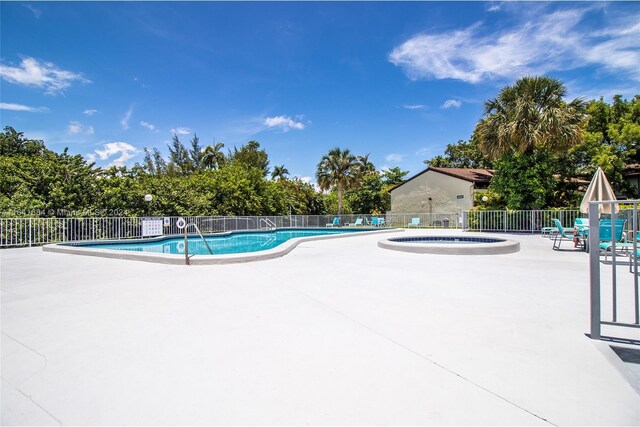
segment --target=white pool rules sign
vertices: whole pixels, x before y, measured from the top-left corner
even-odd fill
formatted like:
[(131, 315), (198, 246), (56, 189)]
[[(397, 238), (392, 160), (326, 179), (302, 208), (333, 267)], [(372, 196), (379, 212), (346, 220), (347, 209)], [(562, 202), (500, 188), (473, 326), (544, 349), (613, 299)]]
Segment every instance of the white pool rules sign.
[(143, 217), (142, 220), (142, 236), (145, 237), (159, 236), (163, 234), (163, 218), (159, 217)]

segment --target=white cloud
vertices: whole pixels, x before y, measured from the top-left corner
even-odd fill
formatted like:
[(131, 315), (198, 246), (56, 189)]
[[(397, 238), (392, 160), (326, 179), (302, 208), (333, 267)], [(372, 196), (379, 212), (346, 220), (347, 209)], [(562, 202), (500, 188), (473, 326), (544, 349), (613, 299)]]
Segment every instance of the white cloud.
[(428, 155), (429, 155), (433, 152), (432, 148), (428, 147), (422, 147), (415, 153), (417, 157), (418, 156), (422, 157)]
[(405, 157), (404, 155), (392, 153), (385, 156), (385, 161), (392, 163), (398, 163), (402, 162), (403, 158)]
[(487, 11), (492, 12), (500, 11), (501, 10), (501, 6), (500, 3), (492, 2), (490, 2), (487, 6)]
[(172, 128), (171, 131), (172, 134), (183, 135), (187, 135), (191, 133), (191, 129), (186, 127), (179, 127), (177, 128)]
[(35, 7), (30, 4), (25, 4), (27, 5), (23, 5), (23, 6), (31, 11), (38, 20), (42, 15), (42, 10)]
[(294, 177), (295, 177), (306, 183), (313, 185), (314, 189), (319, 192), (321, 191), (321, 190), (314, 178), (313, 178), (309, 176), (294, 175)]
[(567, 87), (567, 98), (572, 99), (579, 97), (589, 100), (592, 99), (599, 99), (601, 96), (606, 102), (611, 103), (613, 102), (613, 96), (618, 94), (628, 99), (631, 99), (638, 93), (637, 86), (632, 85), (626, 86), (600, 86), (602, 85), (595, 86), (591, 84), (591, 82), (567, 81), (565, 83)]
[(0, 77), (11, 83), (27, 86), (32, 86), (45, 89), (45, 94), (54, 95), (62, 93), (71, 86), (73, 82), (86, 83), (92, 83), (79, 73), (62, 70), (56, 67), (53, 63), (40, 61), (30, 57), (26, 57), (21, 62), (20, 67), (14, 67), (0, 64)]
[(449, 99), (445, 101), (441, 107), (443, 109), (456, 108), (460, 108), (462, 104), (461, 100)]
[(154, 125), (145, 121), (140, 121), (140, 125), (150, 130), (150, 131), (154, 131), (156, 132), (158, 131)]
[(83, 114), (87, 116), (93, 116), (96, 112), (97, 114), (98, 110), (92, 109), (88, 109), (84, 111)]
[(95, 134), (93, 126), (89, 126), (85, 127), (80, 122), (76, 121), (71, 121), (68, 126), (67, 129), (68, 133), (73, 135), (83, 133), (87, 135), (91, 135)]
[(580, 25), (590, 8), (573, 8), (545, 14), (540, 12), (521, 23), (514, 19), (512, 27), (501, 31), (488, 31), (481, 22), (467, 28), (443, 33), (425, 33), (414, 36), (393, 49), (389, 55), (389, 61), (402, 68), (410, 79), (456, 79), (471, 83), (477, 83), (489, 79), (513, 79), (528, 75), (541, 75), (551, 71), (575, 69), (590, 65), (599, 66), (613, 73), (624, 73), (635, 79), (640, 78), (640, 25), (637, 21), (638, 15), (612, 19), (598, 31)]
[(410, 110), (423, 109), (425, 108), (425, 106), (421, 104), (412, 104), (408, 105), (404, 105), (403, 108)]
[(121, 119), (120, 123), (123, 129), (125, 130), (129, 129), (129, 121), (132, 115), (133, 111), (133, 106), (131, 106), (125, 114), (123, 118)]
[(95, 162), (96, 156), (102, 161), (118, 156), (117, 158), (111, 160), (108, 166), (123, 166), (126, 162), (128, 160), (134, 157), (138, 154), (139, 150), (133, 146), (125, 142), (113, 142), (109, 143), (103, 144), (103, 149), (97, 149), (92, 153), (88, 154), (87, 157), (89, 159), (93, 158)]
[(71, 121), (68, 126), (67, 129), (69, 134), (78, 134), (82, 132), (82, 124), (76, 121)]
[(45, 107), (31, 107), (24, 105), (19, 104), (9, 103), (0, 102), (0, 109), (5, 110), (17, 111), (32, 112), (47, 112), (50, 110)]
[(263, 124), (270, 128), (281, 128), (285, 133), (291, 129), (296, 129), (301, 130), (305, 127), (303, 123), (294, 121), (291, 117), (287, 116), (277, 116), (273, 117), (269, 117), (265, 119)]

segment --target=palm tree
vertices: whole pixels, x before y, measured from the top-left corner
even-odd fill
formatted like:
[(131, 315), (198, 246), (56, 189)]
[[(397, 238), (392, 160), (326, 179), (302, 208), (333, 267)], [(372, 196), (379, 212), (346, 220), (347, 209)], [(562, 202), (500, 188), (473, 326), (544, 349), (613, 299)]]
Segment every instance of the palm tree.
[(218, 142), (213, 146), (209, 145), (203, 150), (201, 163), (205, 168), (212, 169), (219, 169), (223, 165), (225, 160), (225, 156), (222, 150), (224, 143)]
[(286, 179), (286, 175), (289, 175), (289, 171), (285, 168), (284, 164), (280, 166), (274, 166), (274, 168), (271, 175), (272, 179), (276, 180), (277, 179)]
[(356, 156), (352, 155), (348, 149), (342, 150), (336, 147), (323, 156), (320, 162), (317, 166), (316, 176), (318, 184), (322, 190), (328, 190), (334, 187), (337, 191), (338, 205), (338, 216), (342, 211), (342, 195), (343, 191), (352, 188), (357, 182), (361, 174), (361, 164)]
[(547, 77), (523, 77), (513, 85), (503, 88), (497, 98), (485, 102), (484, 118), (477, 124), (476, 131), (482, 152), (490, 158), (496, 158), (507, 153), (521, 153), (532, 152), (534, 148), (546, 148), (554, 152), (561, 152), (580, 142), (585, 118), (585, 103), (580, 97), (567, 104), (562, 99), (566, 92), (564, 85), (559, 80)]
[(375, 174), (376, 171), (375, 166), (370, 160), (369, 162), (369, 157), (370, 153), (367, 154), (363, 156), (357, 156), (357, 159), (360, 164), (359, 166), (361, 175), (371, 175)]

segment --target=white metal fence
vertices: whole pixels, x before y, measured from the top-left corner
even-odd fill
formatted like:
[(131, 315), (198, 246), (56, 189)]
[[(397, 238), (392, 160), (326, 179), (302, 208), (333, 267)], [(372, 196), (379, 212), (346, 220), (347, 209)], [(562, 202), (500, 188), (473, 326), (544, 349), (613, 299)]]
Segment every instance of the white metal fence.
[[(0, 218), (0, 248), (34, 246), (60, 242), (103, 239), (115, 239), (142, 238), (142, 217), (90, 217), (88, 218)], [(266, 219), (275, 223), (278, 228), (291, 227), (311, 228), (316, 227), (324, 227), (332, 222), (337, 215), (293, 215), (289, 216), (184, 216), (186, 221), (195, 223), (203, 234), (239, 230), (253, 230), (260, 229)], [(418, 227), (449, 228), (462, 228), (462, 213), (452, 213), (450, 214), (387, 214), (383, 215), (357, 214), (344, 214), (339, 216), (339, 226), (354, 225), (359, 218), (362, 226), (374, 226), (373, 217), (383, 218), (384, 222), (378, 221), (377, 227), (408, 227), (414, 218), (418, 218)], [(163, 232), (167, 235), (180, 233), (176, 225), (177, 217), (173, 216), (169, 218), (170, 226), (164, 227)]]
[(500, 210), (474, 211), (465, 211), (463, 215), (463, 229), (471, 231), (519, 232), (539, 233), (542, 228), (553, 226), (552, 218), (558, 219), (564, 225), (572, 226), (576, 217), (580, 217), (580, 212), (577, 210), (566, 210), (518, 210), (514, 211)]
[[(409, 213), (376, 215), (364, 214), (344, 214), (339, 217), (340, 226), (354, 225), (359, 218), (363, 226), (376, 225), (386, 227), (455, 228), (471, 231), (528, 232), (533, 233), (540, 232), (541, 228), (551, 226), (553, 218), (557, 218), (564, 224), (573, 224), (573, 220), (580, 215), (577, 210), (535, 210), (531, 211), (471, 211), (441, 214)], [(142, 217), (90, 217), (88, 218), (0, 218), (0, 248), (12, 247), (33, 246), (59, 242), (104, 239), (125, 239), (142, 237)], [(292, 215), (284, 216), (185, 216), (185, 221), (195, 223), (203, 233), (212, 233), (239, 230), (254, 230), (260, 228), (265, 219), (272, 221), (278, 228), (289, 227), (323, 227), (332, 223), (336, 215)], [(176, 224), (177, 217), (173, 216), (169, 220), (170, 226), (163, 229), (165, 235), (180, 234)], [(374, 221), (373, 217), (385, 220), (383, 221)]]
[[(563, 225), (571, 226), (580, 213), (576, 210), (528, 210), (524, 211), (468, 211), (457, 213), (437, 214), (411, 213), (375, 215), (366, 214), (344, 214), (339, 217), (340, 226), (353, 225), (359, 219), (363, 226), (374, 225), (373, 217), (382, 218), (384, 227), (459, 228), (470, 231), (511, 232), (538, 233), (544, 227), (552, 226), (552, 219), (557, 217)], [(142, 217), (91, 217), (89, 218), (0, 218), (0, 247), (15, 247), (41, 245), (51, 243), (70, 241), (106, 239), (122, 239), (142, 237)], [(239, 230), (252, 230), (259, 229), (266, 219), (275, 223), (278, 228), (289, 227), (323, 227), (332, 223), (336, 215), (293, 215), (285, 216), (185, 216), (186, 221), (195, 223), (203, 233), (212, 233)], [(179, 234), (176, 224), (177, 217), (170, 217), (170, 226), (163, 229), (165, 235)], [(619, 215), (627, 215), (630, 219), (630, 212), (624, 211)]]

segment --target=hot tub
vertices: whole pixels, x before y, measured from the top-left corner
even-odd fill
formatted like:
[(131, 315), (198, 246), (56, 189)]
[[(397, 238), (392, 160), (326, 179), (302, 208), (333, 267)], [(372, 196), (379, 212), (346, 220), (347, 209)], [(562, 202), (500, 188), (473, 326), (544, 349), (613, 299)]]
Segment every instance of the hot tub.
[(385, 249), (408, 252), (419, 253), (437, 254), (458, 255), (489, 255), (514, 253), (520, 251), (520, 244), (518, 241), (495, 237), (483, 236), (452, 236), (429, 235), (425, 236), (397, 237), (378, 241), (378, 246)]

